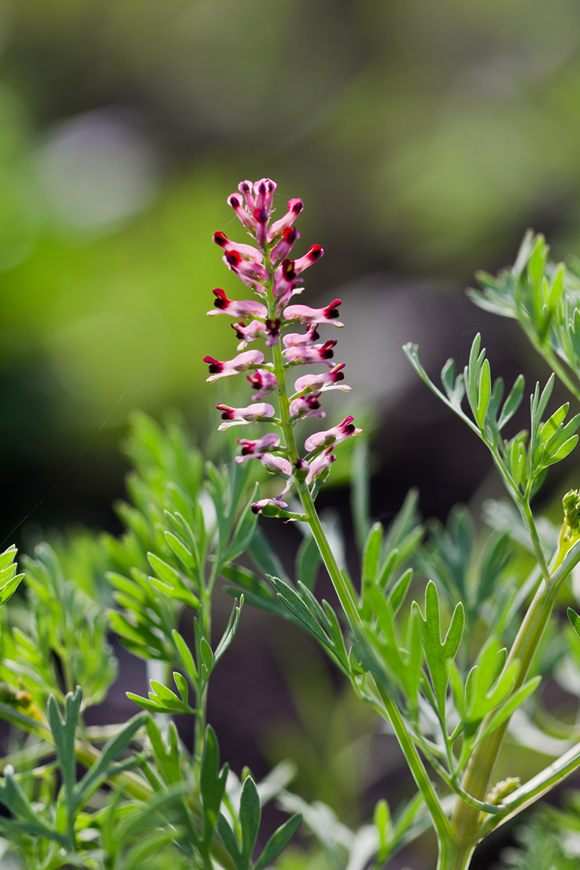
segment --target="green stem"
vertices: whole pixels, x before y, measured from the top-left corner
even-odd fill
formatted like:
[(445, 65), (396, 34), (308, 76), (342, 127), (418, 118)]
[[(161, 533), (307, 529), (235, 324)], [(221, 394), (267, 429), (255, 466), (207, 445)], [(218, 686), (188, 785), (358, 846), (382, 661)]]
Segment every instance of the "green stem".
[(437, 866), (437, 870), (466, 870), (469, 866), (475, 847), (476, 843), (457, 843), (447, 838), (439, 838), (439, 849)]
[[(507, 660), (506, 667), (515, 661), (519, 661), (519, 671), (511, 693), (521, 687), (525, 681), (552, 612), (559, 591), (560, 583), (547, 584), (543, 579), (521, 625)], [(509, 724), (509, 718), (495, 731), (486, 738), (473, 752), (462, 782), (462, 788), (475, 799), (483, 802), (490, 789), (491, 781), (495, 767)], [(481, 812), (469, 806), (462, 800), (458, 800), (452, 819), (452, 828), (460, 840), (469, 840), (477, 836), (482, 816)], [(485, 728), (486, 719), (481, 727)]]

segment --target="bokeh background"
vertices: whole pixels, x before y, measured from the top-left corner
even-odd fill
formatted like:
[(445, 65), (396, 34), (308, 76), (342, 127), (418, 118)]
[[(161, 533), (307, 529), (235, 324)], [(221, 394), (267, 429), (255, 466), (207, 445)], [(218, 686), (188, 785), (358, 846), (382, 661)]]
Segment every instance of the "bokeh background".
[[(210, 237), (217, 228), (244, 239), (224, 201), (240, 179), (268, 175), (278, 181), (278, 210), (294, 195), (305, 199), (301, 244), (322, 243), (327, 255), (308, 275), (306, 292), (313, 305), (341, 296), (347, 328), (340, 332), (340, 359), (347, 362), (353, 398), (335, 410), (337, 418), (356, 406), (373, 428), (373, 513), (386, 520), (393, 515), (411, 484), (420, 486), (422, 512), (444, 518), (452, 504), (492, 493), (488, 458), (468, 434), (419, 384), (399, 349), (405, 340), (419, 341), (427, 367), (437, 369), (451, 353), (463, 362), (474, 333), (480, 328), (496, 371), (510, 379), (522, 368), (532, 379), (544, 373), (513, 325), (475, 310), (462, 294), (478, 267), (492, 271), (512, 261), (526, 226), (547, 233), (556, 259), (580, 250), (580, 8), (574, 0), (389, 0), (0, 0), (0, 481), (2, 489), (2, 536), (28, 549), (41, 534), (76, 523), (116, 530), (111, 501), (122, 494), (125, 465), (117, 446), (130, 411), (137, 407), (159, 418), (167, 407), (179, 408), (202, 442), (217, 438), (211, 408), (223, 396), (205, 384), (204, 354), (227, 358), (234, 346), (222, 319), (205, 319), (213, 286), (236, 287)], [(296, 655), (280, 647), (272, 658), (268, 630), (250, 622), (243, 659), (263, 675), (263, 686), (278, 686), (283, 671), (295, 694), (277, 688), (250, 707), (241, 744), (251, 752), (252, 722), (274, 708), (294, 709), (294, 718), (266, 735), (252, 757), (255, 764), (311, 742), (314, 755), (303, 752), (302, 787), (307, 797), (336, 798), (337, 783), (323, 784), (329, 708), (336, 713), (337, 746), (371, 738), (324, 665), (303, 664), (312, 675), (310, 696)], [(347, 493), (339, 487), (324, 498), (346, 513)], [(341, 810), (352, 811), (361, 782), (346, 791)], [(361, 770), (357, 755), (343, 755), (339, 770)], [(320, 759), (318, 781), (307, 783), (315, 756)], [(236, 672), (227, 684), (231, 693), (243, 678)]]

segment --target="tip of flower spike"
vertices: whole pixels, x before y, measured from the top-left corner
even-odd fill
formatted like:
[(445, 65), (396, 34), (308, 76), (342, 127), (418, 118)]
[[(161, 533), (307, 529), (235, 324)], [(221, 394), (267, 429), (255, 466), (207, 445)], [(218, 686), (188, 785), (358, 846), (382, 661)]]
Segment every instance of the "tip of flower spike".
[(242, 205), (240, 198), (235, 194), (231, 194), (227, 199), (227, 204), (231, 207), (235, 209), (241, 207)]

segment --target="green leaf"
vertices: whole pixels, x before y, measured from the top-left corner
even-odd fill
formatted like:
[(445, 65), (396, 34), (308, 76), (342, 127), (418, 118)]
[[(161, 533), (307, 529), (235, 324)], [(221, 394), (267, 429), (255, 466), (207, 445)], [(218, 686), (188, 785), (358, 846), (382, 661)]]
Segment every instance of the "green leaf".
[(243, 785), (240, 798), (239, 818), (242, 834), (242, 858), (249, 868), (256, 842), (259, 830), (261, 815), (260, 801), (258, 791), (254, 781), (251, 776), (247, 776)]
[(167, 543), (172, 550), (185, 565), (191, 569), (196, 569), (196, 560), (191, 551), (176, 535), (169, 531), (165, 531), (164, 535)]
[(303, 539), (298, 550), (296, 558), (296, 583), (302, 582), (308, 588), (313, 592), (321, 560), (320, 552), (315, 539), (313, 535), (307, 535)]
[(362, 573), (363, 581), (374, 582), (377, 576), (381, 551), (383, 540), (383, 528), (381, 523), (375, 523), (369, 532), (364, 546), (362, 564)]
[(275, 832), (270, 838), (254, 866), (254, 870), (264, 870), (268, 867), (276, 860), (287, 845), (302, 822), (302, 814), (296, 813), (280, 827)]
[(233, 860), (238, 870), (244, 870), (244, 864), (235, 836), (229, 823), (223, 814), (220, 811), (218, 818), (216, 828), (219, 835), (228, 853)]
[(243, 593), (240, 598), (235, 604), (221, 639), (216, 648), (214, 654), (214, 665), (218, 662), (231, 644), (236, 634), (244, 601)]
[(567, 612), (568, 617), (571, 624), (576, 633), (580, 638), (580, 617), (572, 608), (568, 607)]
[(194, 686), (197, 680), (197, 668), (191, 651), (181, 634), (177, 630), (172, 630), (172, 636), (176, 647), (185, 670)]
[(527, 682), (512, 694), (504, 704), (499, 708), (485, 728), (478, 736), (478, 742), (482, 740), (503, 724), (537, 687), (541, 681), (541, 676), (536, 676)]
[(146, 723), (147, 715), (140, 713), (127, 723), (124, 728), (105, 744), (98, 759), (86, 773), (75, 788), (75, 796), (77, 808), (82, 806), (105, 777), (110, 775), (113, 764), (121, 753), (126, 749), (137, 732)]
[(503, 406), (498, 422), (498, 431), (502, 429), (517, 411), (522, 401), (525, 385), (525, 381), (524, 376), (520, 374), (516, 380)]
[(200, 769), (200, 790), (203, 804), (204, 818), (204, 842), (209, 843), (214, 829), (217, 823), (219, 811), (224, 793), (228, 770), (227, 763), (220, 772), (219, 767), (220, 763), (219, 746), (214, 729), (209, 724), (206, 728), (205, 737)]
[(55, 841), (65, 848), (70, 849), (74, 848), (68, 837), (60, 833), (45, 821), (38, 812), (34, 810), (22, 789), (14, 777), (14, 770), (11, 765), (6, 765), (3, 779), (0, 779), (0, 801), (15, 817), (14, 821), (9, 821), (2, 820), (3, 826), (17, 834), (25, 833), (34, 837), (42, 837)]
[(404, 601), (408, 591), (413, 575), (413, 569), (411, 567), (403, 573), (393, 586), (387, 598), (387, 600), (391, 608), (393, 615), (397, 613)]
[(491, 397), (491, 375), (489, 361), (486, 359), (483, 363), (479, 379), (478, 390), (478, 402), (475, 414), (477, 422), (481, 430), (483, 430), (485, 420)]
[(439, 600), (437, 588), (433, 582), (429, 581), (426, 589), (425, 600), (425, 619), (415, 601), (412, 608), (421, 619), (421, 633), (425, 655), (440, 713), (444, 715), (446, 691), (448, 682), (448, 671), (447, 662), (454, 659), (461, 641), (464, 623), (464, 609), (460, 601), (455, 608), (445, 639), (441, 641), (441, 634)]
[(258, 568), (266, 575), (271, 575), (279, 577), (289, 583), (289, 578), (282, 565), (277, 555), (271, 546), (264, 533), (258, 526), (252, 539), (248, 547), (248, 553)]
[(57, 702), (54, 696), (50, 694), (47, 705), (47, 715), (54, 741), (58, 761), (62, 776), (69, 825), (72, 825), (76, 810), (75, 801), (76, 766), (75, 741), (76, 730), (82, 698), (82, 689), (78, 686), (74, 694), (68, 693), (65, 698), (64, 717), (60, 712)]

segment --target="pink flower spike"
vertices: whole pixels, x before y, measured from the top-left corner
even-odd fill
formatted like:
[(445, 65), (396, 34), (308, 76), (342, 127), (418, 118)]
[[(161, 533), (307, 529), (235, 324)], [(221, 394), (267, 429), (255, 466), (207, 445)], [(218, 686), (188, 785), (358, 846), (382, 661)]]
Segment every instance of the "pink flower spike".
[(262, 499), (252, 504), (251, 507), (252, 512), (256, 514), (261, 513), (266, 507), (271, 506), (282, 509), (287, 508), (288, 504), (282, 501), (278, 498), (268, 498)]
[(280, 437), (275, 433), (268, 433), (259, 439), (251, 440), (238, 439), (236, 442), (242, 446), (241, 454), (235, 457), (235, 463), (240, 464), (254, 457), (258, 457), (263, 453), (279, 447), (280, 443)]
[(309, 468), (306, 480), (307, 485), (310, 485), (315, 477), (319, 475), (336, 460), (336, 456), (331, 452), (332, 448), (329, 448), (313, 459), (309, 464)]
[(349, 386), (337, 383), (344, 379), (344, 375), (342, 370), (345, 366), (344, 362), (335, 366), (327, 372), (306, 375), (297, 379), (294, 386), (296, 394), (316, 391), (319, 392), (337, 389), (344, 391), (351, 391)]
[(326, 416), (325, 412), (320, 410), (320, 405), (319, 400), (321, 393), (314, 393), (294, 400), (290, 403), (290, 415), (292, 419), (302, 419), (308, 417), (316, 417), (323, 418)]
[(221, 403), (215, 406), (218, 410), (222, 411), (222, 418), (225, 422), (218, 427), (218, 431), (222, 431), (234, 425), (243, 425), (274, 417), (275, 413), (275, 409), (272, 405), (265, 403), (257, 403), (244, 408), (236, 408)]
[(315, 433), (305, 440), (305, 451), (310, 452), (319, 448), (338, 444), (350, 437), (360, 434), (362, 430), (355, 427), (353, 423), (354, 417), (348, 416), (338, 425), (328, 430)]
[(304, 256), (298, 259), (293, 261), (295, 275), (296, 274), (297, 276), (323, 256), (324, 251), (320, 245), (317, 244), (312, 246)]
[(263, 260), (263, 255), (254, 247), (250, 245), (231, 242), (223, 232), (215, 232), (213, 235), (213, 241), (219, 246), (224, 249), (227, 253), (233, 251), (250, 260), (261, 264)]
[(290, 347), (286, 352), (286, 361), (290, 363), (300, 363), (304, 364), (315, 363), (323, 363), (332, 366), (332, 362), (328, 362), (334, 355), (333, 347), (338, 343), (334, 340), (329, 340), (323, 344), (305, 347), (301, 346)]
[(277, 379), (273, 373), (267, 370), (259, 369), (252, 375), (246, 377), (254, 389), (258, 391), (252, 399), (255, 401), (272, 392), (278, 385)]
[(235, 272), (242, 281), (250, 286), (258, 283), (267, 281), (269, 277), (268, 272), (261, 264), (245, 260), (235, 251), (230, 251), (225, 253), (223, 260), (230, 269)]
[(303, 203), (301, 199), (291, 199), (288, 203), (288, 211), (282, 218), (272, 224), (268, 232), (267, 239), (268, 243), (271, 243), (277, 236), (281, 234), (286, 227), (292, 226), (300, 213), (303, 209)]
[(254, 185), (251, 181), (246, 180), (239, 183), (238, 188), (239, 192), (245, 197), (246, 207), (249, 212), (253, 213), (255, 206), (255, 202), (253, 193), (253, 189)]
[(237, 337), (240, 341), (237, 347), (237, 351), (242, 351), (247, 347), (248, 343), (255, 340), (259, 335), (263, 335), (266, 331), (266, 326), (259, 321), (254, 320), (246, 326), (243, 322), (240, 322), (230, 324), (235, 331)]
[(228, 197), (227, 202), (229, 206), (233, 208), (234, 212), (245, 228), (251, 232), (254, 232), (256, 228), (256, 222), (254, 217), (244, 208), (241, 197), (237, 194), (233, 194)]
[(204, 357), (203, 361), (209, 364), (210, 377), (205, 380), (208, 382), (213, 382), (220, 378), (234, 375), (247, 370), (264, 362), (264, 356), (261, 351), (251, 350), (239, 354), (231, 360), (225, 361), (219, 361), (209, 356)]
[(271, 254), (271, 261), (273, 265), (276, 265), (287, 258), (293, 245), (301, 235), (295, 227), (287, 227), (283, 232), (282, 239), (274, 249)]
[(288, 459), (268, 453), (264, 453), (258, 457), (263, 465), (269, 470), (276, 473), (283, 474), (287, 479), (292, 476), (292, 465)]
[(341, 304), (341, 300), (337, 299), (324, 308), (315, 309), (305, 305), (292, 305), (287, 307), (283, 312), (283, 317), (287, 320), (313, 324), (330, 323), (338, 327), (344, 327), (343, 323), (337, 320), (338, 316), (338, 306)]
[(283, 337), (283, 344), (286, 349), (293, 347), (303, 346), (307, 346), (312, 344), (320, 338), (316, 328), (316, 324), (312, 324), (309, 328), (306, 333), (292, 333), (288, 334)]
[(223, 313), (236, 317), (248, 318), (253, 317), (267, 318), (267, 307), (259, 302), (254, 300), (240, 301), (229, 300), (224, 290), (220, 288), (217, 288), (212, 291), (216, 298), (214, 305), (216, 310), (211, 310), (207, 312), (208, 317)]

